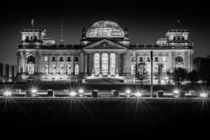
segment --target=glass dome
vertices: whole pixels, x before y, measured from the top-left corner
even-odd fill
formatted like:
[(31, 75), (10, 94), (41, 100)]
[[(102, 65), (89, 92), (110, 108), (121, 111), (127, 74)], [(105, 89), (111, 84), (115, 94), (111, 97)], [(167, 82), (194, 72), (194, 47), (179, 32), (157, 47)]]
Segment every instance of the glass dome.
[(123, 38), (125, 34), (123, 30), (116, 22), (110, 21), (99, 21), (97, 22), (96, 22), (90, 27), (86, 33), (86, 37), (91, 38)]

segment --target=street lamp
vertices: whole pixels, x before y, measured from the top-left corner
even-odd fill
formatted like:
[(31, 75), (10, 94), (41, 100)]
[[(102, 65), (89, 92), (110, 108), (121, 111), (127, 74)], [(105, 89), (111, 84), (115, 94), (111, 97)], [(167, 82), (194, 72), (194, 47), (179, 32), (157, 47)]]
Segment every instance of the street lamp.
[(143, 94), (141, 93), (143, 92), (137, 91), (135, 94), (136, 97), (142, 97)]
[(203, 98), (207, 98), (208, 97), (208, 93), (202, 92), (201, 94), (200, 92), (200, 97)]
[(174, 95), (176, 98), (180, 96), (179, 95), (180, 91), (178, 89), (174, 89), (173, 91)]
[(9, 90), (5, 90), (3, 94), (5, 94), (3, 95), (7, 97), (12, 95), (12, 92)]
[(73, 90), (71, 91), (70, 91), (69, 95), (72, 97), (76, 96), (77, 93)]

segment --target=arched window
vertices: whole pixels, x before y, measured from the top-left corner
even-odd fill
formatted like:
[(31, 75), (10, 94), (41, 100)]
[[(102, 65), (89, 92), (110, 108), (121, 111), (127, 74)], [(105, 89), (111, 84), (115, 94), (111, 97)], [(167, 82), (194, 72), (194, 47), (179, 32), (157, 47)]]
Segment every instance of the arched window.
[(72, 69), (71, 71), (71, 65), (68, 65), (68, 68), (67, 73), (70, 74), (71, 74)]
[(56, 65), (53, 65), (53, 74), (56, 74)]
[(79, 65), (77, 63), (75, 66), (75, 75), (78, 75), (79, 73)]
[(33, 65), (29, 65), (28, 68), (28, 74), (34, 74), (34, 66)]
[(132, 64), (131, 67), (131, 73), (133, 76), (136, 72), (136, 69), (135, 64)]
[(183, 57), (179, 56), (178, 55), (175, 59), (175, 62), (178, 63), (183, 63), (184, 59), (183, 61)]
[(35, 64), (35, 57), (31, 55), (27, 57), (27, 63), (30, 63)]

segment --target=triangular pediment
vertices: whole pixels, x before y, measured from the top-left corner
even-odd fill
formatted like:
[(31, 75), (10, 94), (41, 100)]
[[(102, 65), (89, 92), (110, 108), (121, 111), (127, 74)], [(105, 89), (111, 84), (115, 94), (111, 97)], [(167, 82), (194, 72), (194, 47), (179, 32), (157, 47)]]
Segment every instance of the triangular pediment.
[(109, 40), (105, 39), (104, 39), (102, 40), (101, 40), (92, 44), (89, 45), (84, 48), (85, 49), (127, 49), (127, 48), (121, 45)]

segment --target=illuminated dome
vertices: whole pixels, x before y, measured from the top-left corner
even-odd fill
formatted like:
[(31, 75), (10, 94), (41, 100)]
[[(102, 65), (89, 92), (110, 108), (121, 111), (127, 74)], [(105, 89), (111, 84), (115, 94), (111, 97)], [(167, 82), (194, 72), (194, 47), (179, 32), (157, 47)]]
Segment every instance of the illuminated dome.
[(86, 33), (86, 37), (91, 38), (123, 38), (125, 34), (123, 30), (116, 22), (110, 21), (99, 21), (97, 22), (96, 22), (90, 27)]

